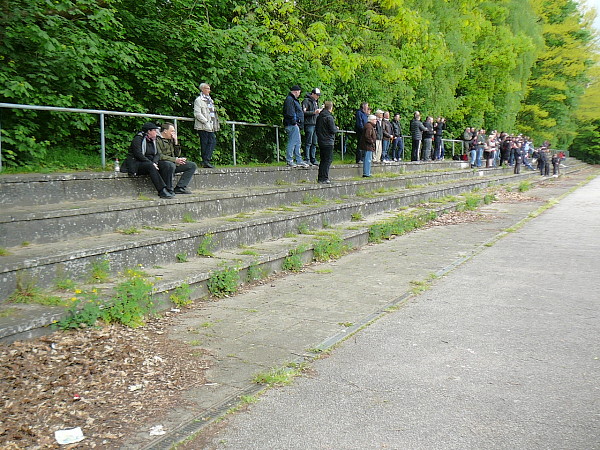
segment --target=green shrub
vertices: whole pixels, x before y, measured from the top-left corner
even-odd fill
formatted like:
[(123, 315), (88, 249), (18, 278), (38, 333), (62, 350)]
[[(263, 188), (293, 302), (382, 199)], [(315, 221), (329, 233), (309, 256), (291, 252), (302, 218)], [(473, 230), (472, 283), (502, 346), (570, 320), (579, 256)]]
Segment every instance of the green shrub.
[(207, 284), (209, 292), (213, 295), (220, 298), (233, 294), (237, 291), (240, 281), (239, 272), (236, 268), (228, 267), (212, 273), (209, 278)]
[(206, 234), (203, 238), (198, 247), (197, 252), (198, 256), (206, 256), (210, 257), (214, 256), (212, 251), (214, 247), (213, 238), (213, 234)]
[(282, 269), (288, 271), (297, 272), (301, 270), (303, 266), (302, 255), (306, 250), (306, 246), (302, 246), (292, 249), (288, 252), (288, 256), (284, 260), (282, 267)]
[(419, 215), (400, 215), (393, 219), (388, 221), (382, 222), (372, 225), (369, 229), (369, 242), (380, 242), (384, 239), (389, 239), (393, 236), (397, 235), (401, 235), (411, 231), (424, 225), (438, 216), (435, 212), (430, 212)]
[(327, 238), (322, 238), (315, 241), (313, 248), (314, 259), (321, 262), (338, 259), (343, 255), (348, 252), (349, 248), (341, 238), (339, 235), (333, 235)]
[(178, 307), (183, 307), (191, 305), (194, 302), (191, 298), (192, 290), (189, 284), (184, 283), (178, 287), (171, 293), (169, 297), (174, 304)]

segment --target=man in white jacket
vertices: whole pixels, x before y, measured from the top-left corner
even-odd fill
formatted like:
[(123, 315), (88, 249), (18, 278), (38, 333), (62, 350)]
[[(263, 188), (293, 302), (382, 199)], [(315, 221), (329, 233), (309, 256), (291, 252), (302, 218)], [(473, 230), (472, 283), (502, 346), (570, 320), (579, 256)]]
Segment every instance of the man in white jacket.
[(216, 131), (219, 131), (220, 127), (218, 118), (213, 101), (210, 95), (211, 88), (209, 84), (201, 82), (200, 87), (201, 93), (196, 99), (194, 103), (194, 115), (195, 119), (194, 128), (196, 129), (200, 139), (201, 147), (202, 165), (206, 168), (214, 168), (211, 163), (212, 155), (216, 145)]

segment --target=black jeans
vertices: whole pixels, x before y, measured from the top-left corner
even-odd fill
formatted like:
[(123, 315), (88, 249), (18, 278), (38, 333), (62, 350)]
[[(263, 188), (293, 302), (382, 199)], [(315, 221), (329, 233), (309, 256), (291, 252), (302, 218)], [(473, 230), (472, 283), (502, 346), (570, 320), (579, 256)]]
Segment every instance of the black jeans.
[(178, 182), (176, 187), (184, 188), (188, 186), (198, 166), (193, 162), (186, 162), (186, 164), (180, 165), (170, 161), (161, 160), (158, 164), (160, 173), (165, 182), (167, 189), (172, 190), (173, 188), (173, 178), (175, 173), (183, 173)]
[(213, 152), (216, 146), (216, 136), (214, 132), (198, 130), (198, 134), (200, 139), (201, 147), (202, 163), (206, 165), (211, 163)]
[(158, 192), (167, 186), (158, 170), (155, 168), (153, 163), (149, 161), (146, 162), (139, 162), (137, 168), (137, 175), (149, 175), (153, 184)]
[(318, 181), (321, 182), (327, 181), (329, 178), (329, 170), (333, 157), (333, 153), (334, 145), (323, 145), (319, 144), (320, 156), (320, 160), (318, 174)]
[(419, 159), (419, 153), (421, 145), (421, 140), (418, 140), (413, 138), (412, 141), (412, 146), (411, 161), (418, 161)]
[(361, 136), (362, 136), (362, 132), (357, 132), (356, 135), (357, 140), (356, 145), (356, 152), (355, 159), (357, 164), (361, 162), (362, 161), (364, 156), (362, 150), (359, 148)]

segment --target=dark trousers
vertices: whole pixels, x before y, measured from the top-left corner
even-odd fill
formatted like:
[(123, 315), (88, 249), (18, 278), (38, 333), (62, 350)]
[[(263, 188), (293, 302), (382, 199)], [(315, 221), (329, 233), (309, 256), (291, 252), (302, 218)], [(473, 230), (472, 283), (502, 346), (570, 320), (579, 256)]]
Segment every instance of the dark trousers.
[(404, 156), (404, 142), (402, 137), (397, 137), (392, 143), (392, 158), (395, 159), (402, 160)]
[(423, 161), (427, 161), (431, 160), (433, 156), (432, 151), (432, 139), (430, 138), (426, 138), (422, 140), (422, 153), (423, 153), (421, 158)]
[(521, 165), (521, 161), (518, 159), (515, 160), (514, 170), (514, 174), (520, 174)]
[(216, 136), (214, 132), (198, 130), (198, 134), (200, 139), (201, 147), (202, 164), (206, 165), (211, 163), (213, 152), (216, 146)]
[(442, 137), (435, 136), (434, 139), (434, 158), (432, 159), (437, 160), (444, 159), (444, 150)]
[(334, 145), (323, 145), (319, 144), (320, 156), (320, 160), (318, 174), (318, 181), (321, 182), (329, 180), (329, 170), (332, 162)]
[(173, 188), (173, 178), (175, 173), (183, 173), (178, 182), (176, 187), (184, 188), (188, 186), (198, 166), (193, 162), (186, 162), (186, 164), (178, 165), (170, 161), (163, 161), (158, 162), (160, 173), (165, 182), (167, 189), (172, 190)]
[(412, 141), (412, 146), (411, 161), (418, 161), (419, 159), (419, 155), (421, 144), (421, 140), (418, 140), (413, 138)]
[(362, 135), (362, 132), (357, 132), (356, 135), (357, 140), (356, 151), (355, 159), (357, 164), (361, 162), (363, 159), (363, 153), (361, 149), (359, 147), (360, 140)]
[(149, 175), (153, 184), (158, 192), (167, 186), (158, 170), (155, 168), (153, 163), (149, 161), (144, 162), (138, 162), (137, 169), (137, 175)]
[(305, 125), (305, 156), (306, 154), (305, 160), (312, 164), (316, 164), (316, 158), (317, 136), (315, 130), (315, 125)]

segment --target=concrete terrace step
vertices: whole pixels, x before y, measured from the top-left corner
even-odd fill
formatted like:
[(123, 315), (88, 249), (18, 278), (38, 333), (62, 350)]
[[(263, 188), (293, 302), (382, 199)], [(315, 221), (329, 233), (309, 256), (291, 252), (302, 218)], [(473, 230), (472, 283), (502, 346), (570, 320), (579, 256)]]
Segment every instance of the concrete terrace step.
[[(243, 215), (209, 219), (197, 224), (177, 224), (167, 229), (148, 229), (140, 235), (130, 236), (115, 233), (95, 239), (80, 239), (72, 242), (25, 247), (20, 254), (0, 258), (1, 263), (13, 259), (11, 264), (21, 267), (20, 271), (41, 274), (43, 279), (50, 273), (46, 286), (52, 286), (52, 279), (58, 270), (71, 269), (75, 272), (85, 273), (90, 262), (104, 256), (109, 257), (113, 271), (117, 271), (115, 264), (124, 269), (143, 265), (143, 269), (155, 280), (155, 299), (162, 309), (170, 307), (169, 292), (184, 283), (191, 284), (194, 300), (207, 294), (207, 281), (213, 272), (223, 268), (235, 266), (244, 281), (249, 268), (258, 268), (267, 274), (279, 271), (290, 249), (305, 246), (302, 257), (305, 262), (312, 260), (312, 249), (319, 232), (297, 234), (299, 226), (316, 231), (327, 224), (326, 232), (335, 232), (354, 248), (364, 245), (368, 238), (368, 226), (380, 219), (394, 216), (407, 205), (464, 192), (496, 183), (518, 183), (526, 179), (534, 181), (542, 180), (536, 173), (526, 172), (518, 176), (507, 174), (430, 186), (393, 192), (362, 194), (344, 201), (334, 200), (326, 203), (302, 204), (277, 208), (273, 207)], [(0, 309), (13, 311), (10, 315), (0, 317), (0, 340), (9, 341), (28, 338), (48, 332), (48, 325), (64, 316), (66, 310), (31, 304), (0, 304)], [(199, 240), (206, 236), (206, 232), (212, 233), (215, 241), (214, 258), (194, 257)], [(575, 172), (591, 169), (588, 165), (572, 164), (565, 172)], [(177, 263), (176, 252), (188, 252), (189, 260), (185, 263)], [(443, 206), (434, 206), (435, 211), (453, 209), (455, 204), (450, 203)], [(359, 222), (348, 220), (356, 212), (364, 219)], [(112, 284), (98, 285), (99, 290), (110, 291)], [(7, 283), (7, 271), (1, 275), (3, 288)], [(152, 255), (159, 257), (159, 263), (153, 262)], [(377, 180), (364, 180), (375, 184)]]
[(463, 170), (421, 172), (409, 174), (390, 172), (375, 176), (371, 179), (342, 179), (330, 185), (319, 185), (315, 181), (283, 186), (251, 186), (240, 188), (202, 190), (190, 195), (179, 195), (174, 199), (138, 198), (124, 194), (120, 197), (110, 197), (94, 200), (74, 201), (48, 205), (6, 206), (0, 219), (0, 246), (5, 248), (37, 243), (47, 243), (113, 232), (120, 229), (151, 227), (190, 219), (197, 221), (213, 217), (246, 212), (271, 206), (299, 203), (312, 196), (331, 199), (355, 195), (362, 190), (405, 188), (412, 185), (422, 185), (510, 173), (510, 169), (484, 169), (479, 171)]
[(142, 230), (140, 234), (130, 235), (112, 232), (89, 237), (12, 248), (10, 254), (0, 258), (0, 298), (6, 298), (14, 291), (19, 276), (34, 277), (40, 287), (51, 287), (55, 278), (67, 276), (79, 280), (87, 274), (92, 263), (106, 257), (113, 273), (142, 264), (146, 267), (174, 262), (178, 253), (194, 255), (199, 245), (208, 235), (212, 235), (215, 249), (231, 248), (283, 237), (288, 233), (296, 233), (301, 225), (319, 229), (325, 224), (335, 224), (348, 220), (355, 213), (367, 216), (425, 200), (459, 194), (494, 183), (525, 179), (538, 175), (528, 172), (521, 175), (499, 175), (409, 189), (399, 189), (377, 193), (378, 181), (366, 180), (365, 191), (360, 195), (308, 204), (300, 203), (293, 206), (272, 207), (246, 214), (204, 219), (200, 222), (167, 224)]
[[(0, 203), (5, 206), (43, 205), (118, 197), (126, 195), (157, 197), (147, 176), (133, 177), (126, 174), (107, 172), (88, 172), (84, 173), (0, 175)], [(208, 189), (231, 189), (255, 186), (272, 186), (316, 181), (318, 167), (311, 167), (306, 169), (283, 166), (270, 166), (266, 167), (199, 169), (190, 186), (193, 190), (200, 191)], [(388, 172), (398, 173), (439, 170), (467, 169), (468, 164), (457, 161), (445, 161), (443, 162), (420, 162), (396, 163), (373, 165), (372, 174)], [(362, 176), (362, 165), (348, 164), (332, 166), (330, 174), (333, 179), (344, 179)]]

